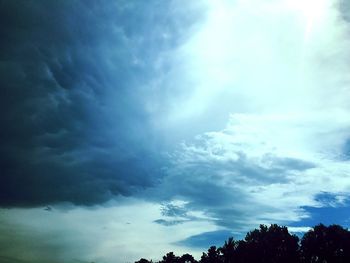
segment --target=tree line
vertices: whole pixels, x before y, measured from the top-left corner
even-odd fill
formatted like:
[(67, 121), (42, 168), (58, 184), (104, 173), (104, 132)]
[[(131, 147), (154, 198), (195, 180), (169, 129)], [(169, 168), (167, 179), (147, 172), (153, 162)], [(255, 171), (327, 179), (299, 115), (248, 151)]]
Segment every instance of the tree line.
[[(195, 260), (193, 256), (189, 254), (185, 254), (181, 256), (177, 256), (172, 252), (167, 253), (158, 263), (256, 263), (350, 263), (350, 232), (346, 229), (338, 225), (334, 225), (326, 226), (322, 224), (316, 225), (303, 235), (300, 240), (296, 235), (289, 233), (287, 227), (274, 224), (269, 226), (261, 225), (259, 229), (248, 232), (243, 240), (236, 240), (232, 237), (225, 241), (221, 247), (211, 246), (207, 251), (203, 253), (199, 261)], [(137, 263), (153, 263), (152, 260), (141, 258)]]

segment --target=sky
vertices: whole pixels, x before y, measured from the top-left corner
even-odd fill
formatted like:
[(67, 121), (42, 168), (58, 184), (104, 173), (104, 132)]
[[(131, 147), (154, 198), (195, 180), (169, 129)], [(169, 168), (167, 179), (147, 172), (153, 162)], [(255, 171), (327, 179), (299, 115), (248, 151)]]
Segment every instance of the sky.
[(142, 257), (157, 260), (170, 250), (179, 255), (189, 252), (197, 258), (211, 245), (222, 245), (227, 237), (243, 238), (246, 232), (263, 224), (275, 223), (287, 226), (293, 233), (303, 233), (320, 222), (350, 227), (350, 4), (348, 0), (168, 0), (133, 1), (125, 0), (82, 0), (36, 1), (2, 0), (0, 4), (0, 223), (0, 258), (2, 262), (100, 262), (134, 262)]

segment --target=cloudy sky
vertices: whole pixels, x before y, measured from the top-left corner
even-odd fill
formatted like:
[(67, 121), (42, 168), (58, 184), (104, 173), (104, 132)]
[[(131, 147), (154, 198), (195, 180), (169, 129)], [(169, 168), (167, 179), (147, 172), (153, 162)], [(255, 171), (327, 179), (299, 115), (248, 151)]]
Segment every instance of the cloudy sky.
[(119, 0), (111, 1), (87, 0), (34, 1), (4, 0), (0, 2), (0, 121), (0, 261), (5, 262), (132, 262), (142, 257), (156, 260), (171, 250), (178, 254), (189, 252), (197, 257), (211, 244), (221, 245), (229, 235), (241, 239), (245, 232), (262, 224), (276, 223), (289, 226), (292, 231), (301, 232), (320, 222), (335, 223), (350, 227), (350, 4), (348, 0), (168, 0)]

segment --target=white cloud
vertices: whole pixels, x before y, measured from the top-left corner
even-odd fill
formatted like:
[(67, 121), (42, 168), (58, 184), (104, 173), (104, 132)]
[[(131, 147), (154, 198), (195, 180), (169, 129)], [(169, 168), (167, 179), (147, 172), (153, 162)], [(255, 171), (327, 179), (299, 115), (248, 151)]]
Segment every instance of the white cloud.
[[(341, 147), (349, 135), (350, 120), (345, 118), (340, 113), (339, 118), (334, 118), (334, 111), (327, 114), (321, 113), (300, 115), (280, 114), (275, 115), (257, 114), (246, 114), (232, 115), (231, 119), (226, 128), (221, 131), (205, 133), (196, 137), (195, 141), (182, 144), (177, 153), (173, 155), (174, 166), (170, 169), (169, 176), (165, 178), (160, 188), (165, 188), (169, 198), (178, 195), (189, 201), (188, 207), (199, 208), (215, 218), (218, 224), (236, 230), (242, 229), (246, 230), (260, 223), (287, 223), (299, 221), (309, 215), (299, 207), (306, 206), (314, 206), (319, 207), (327, 204), (314, 200), (316, 196), (324, 191), (344, 198), (344, 193), (350, 194), (350, 162), (341, 158)], [(212, 200), (208, 202), (208, 194)], [(167, 196), (164, 192), (161, 196)]]
[(288, 230), (293, 233), (296, 233), (307, 232), (312, 229), (310, 228), (312, 227), (288, 227)]
[(350, 78), (348, 73), (350, 69), (349, 25), (342, 17), (336, 0), (309, 1), (257, 1), (209, 1), (205, 20), (189, 40), (172, 55), (181, 58), (181, 63), (175, 67), (181, 74), (169, 79), (178, 86), (183, 87), (160, 119), (161, 125), (171, 138), (182, 134), (185, 141), (172, 156), (173, 166), (168, 169), (168, 175), (154, 192), (164, 198), (180, 197), (189, 201), (188, 207), (200, 208), (211, 216), (218, 218), (217, 224), (233, 227), (241, 227), (241, 221), (247, 224), (267, 222), (293, 222), (308, 216), (300, 206), (322, 206), (314, 197), (321, 192), (328, 192), (337, 195), (350, 192), (350, 163), (344, 157), (343, 147), (350, 136), (350, 103)]
[[(310, 1), (258, 1), (209, 1), (205, 20), (193, 33), (192, 37), (172, 54), (175, 59), (173, 75), (169, 75), (167, 80), (175, 89), (173, 99), (169, 101), (167, 108), (158, 120), (161, 127), (169, 127), (168, 133), (172, 135), (174, 130), (185, 135), (221, 129), (231, 113), (304, 114), (319, 112), (340, 111), (346, 117), (349, 109), (348, 99), (350, 95), (349, 82), (349, 59), (350, 55), (347, 23), (342, 20), (335, 0)], [(191, 129), (183, 128), (190, 125)]]

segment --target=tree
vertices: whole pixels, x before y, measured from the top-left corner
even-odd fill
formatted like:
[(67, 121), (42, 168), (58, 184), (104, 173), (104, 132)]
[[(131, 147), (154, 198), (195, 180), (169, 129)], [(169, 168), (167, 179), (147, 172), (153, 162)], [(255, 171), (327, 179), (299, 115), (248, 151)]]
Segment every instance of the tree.
[[(311, 230), (305, 233), (301, 241), (301, 247), (299, 246), (298, 237), (289, 233), (287, 227), (282, 227), (274, 224), (269, 226), (264, 225), (260, 225), (259, 229), (248, 232), (244, 240), (235, 241), (232, 237), (225, 241), (224, 245), (220, 249), (215, 246), (211, 246), (206, 253), (203, 253), (199, 263), (300, 263), (350, 263), (350, 232), (339, 225), (331, 225), (327, 227), (322, 224), (317, 225)], [(159, 263), (198, 263), (191, 254), (185, 254), (180, 257), (175, 256), (173, 252), (168, 252)], [(142, 258), (134, 263), (153, 263), (146, 259)]]
[(187, 253), (183, 255), (182, 255), (179, 260), (180, 263), (195, 263), (196, 261), (193, 256)]
[(234, 241), (233, 237), (231, 237), (224, 243), (223, 247), (219, 248), (219, 250), (221, 253), (223, 258), (223, 262), (226, 263), (231, 263), (235, 262), (235, 253), (236, 245)]
[(238, 243), (237, 250), (237, 262), (248, 262), (271, 263), (293, 263), (298, 262), (299, 255), (298, 250), (298, 237), (289, 234), (287, 227), (281, 227), (275, 224), (268, 227), (264, 225), (260, 225), (260, 229), (255, 229), (247, 234), (244, 241)]
[(203, 253), (200, 262), (203, 263), (221, 263), (220, 251), (215, 247), (217, 246), (211, 246), (208, 250), (208, 252), (207, 253)]
[(341, 263), (350, 262), (350, 232), (338, 225), (331, 225), (328, 227), (322, 224), (319, 224), (309, 231), (304, 235), (301, 241), (301, 254), (302, 262), (318, 263), (319, 262), (325, 263), (334, 262)]
[(162, 263), (179, 263), (179, 257), (175, 256), (176, 255), (172, 252), (167, 253), (164, 257), (163, 255), (163, 260), (159, 262)]
[(150, 261), (146, 259), (142, 258), (138, 261), (135, 261), (135, 263), (152, 263), (152, 260)]

